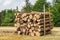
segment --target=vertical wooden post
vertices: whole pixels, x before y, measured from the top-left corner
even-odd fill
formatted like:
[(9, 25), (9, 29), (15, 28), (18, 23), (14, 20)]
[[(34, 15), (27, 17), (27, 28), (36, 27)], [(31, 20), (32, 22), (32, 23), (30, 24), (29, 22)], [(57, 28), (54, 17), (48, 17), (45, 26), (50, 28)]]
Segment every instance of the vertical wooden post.
[(45, 32), (46, 34), (45, 29), (45, 4), (43, 5), (44, 11), (44, 35), (45, 37)]
[[(49, 20), (50, 20), (52, 20), (50, 18), (50, 5), (49, 7)], [(51, 25), (51, 21), (50, 22)]]
[(18, 6), (16, 6), (16, 11), (18, 14)]

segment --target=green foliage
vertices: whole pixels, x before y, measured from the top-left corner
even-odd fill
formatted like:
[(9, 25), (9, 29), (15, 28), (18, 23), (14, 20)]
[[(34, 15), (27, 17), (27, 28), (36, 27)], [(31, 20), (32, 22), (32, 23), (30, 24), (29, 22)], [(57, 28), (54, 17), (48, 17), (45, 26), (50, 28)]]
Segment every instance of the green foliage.
[[(59, 4), (60, 0), (56, 0), (55, 4), (52, 8), (51, 12), (53, 13), (53, 18), (54, 20), (53, 19), (54, 25), (55, 26), (60, 26), (60, 2)], [(56, 5), (56, 3), (57, 3), (57, 4)]]
[(23, 12), (27, 13), (31, 12), (32, 8), (32, 6), (29, 2), (29, 0), (25, 0), (26, 6), (25, 5), (21, 11), (21, 12), (25, 13)]
[(2, 22), (2, 13), (0, 11), (0, 26)]
[(43, 7), (45, 3), (46, 11), (48, 11), (48, 5), (50, 4), (45, 1), (47, 0), (37, 0), (34, 6), (33, 7), (33, 11), (43, 12), (44, 7), (43, 9)]
[(60, 3), (60, 0), (56, 0), (56, 3)]
[[(3, 15), (2, 20), (2, 24), (0, 25), (12, 25), (12, 23), (14, 23), (15, 16), (14, 13), (15, 15), (15, 10), (10, 9), (8, 10), (4, 10), (2, 11)], [(5, 14), (5, 15), (4, 16), (4, 14)]]

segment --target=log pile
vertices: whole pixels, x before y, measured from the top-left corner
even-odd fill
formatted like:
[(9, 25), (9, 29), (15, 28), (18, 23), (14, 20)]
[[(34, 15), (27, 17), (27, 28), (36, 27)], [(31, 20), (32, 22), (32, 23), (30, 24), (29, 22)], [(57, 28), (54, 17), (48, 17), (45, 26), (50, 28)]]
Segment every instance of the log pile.
[[(17, 32), (21, 35), (26, 35), (37, 36), (44, 35), (44, 30), (46, 35), (51, 33), (51, 29), (53, 28), (52, 21), (53, 21), (52, 16), (53, 15), (48, 13), (50, 12), (46, 12), (45, 15), (45, 31), (44, 28), (44, 13), (42, 12), (30, 12), (32, 13), (27, 13), (21, 14), (17, 13), (16, 15), (15, 22), (16, 32)], [(49, 15), (50, 15), (50, 16), (49, 17)]]

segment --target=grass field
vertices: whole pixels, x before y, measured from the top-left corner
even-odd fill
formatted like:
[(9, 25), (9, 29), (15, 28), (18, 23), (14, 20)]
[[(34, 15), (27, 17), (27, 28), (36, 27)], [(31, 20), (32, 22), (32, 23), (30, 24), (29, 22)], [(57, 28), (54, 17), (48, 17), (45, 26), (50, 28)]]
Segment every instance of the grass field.
[(30, 36), (26, 36), (14, 34), (0, 34), (0, 40), (60, 40), (60, 32), (58, 32), (54, 31), (51, 35), (42, 36), (38, 37), (36, 36), (34, 37)]
[(35, 36), (34, 37), (30, 36), (19, 35), (12, 33), (13, 34), (5, 33), (0, 33), (0, 40), (60, 40), (60, 31), (52, 31), (52, 33), (50, 35), (42, 36), (39, 37)]

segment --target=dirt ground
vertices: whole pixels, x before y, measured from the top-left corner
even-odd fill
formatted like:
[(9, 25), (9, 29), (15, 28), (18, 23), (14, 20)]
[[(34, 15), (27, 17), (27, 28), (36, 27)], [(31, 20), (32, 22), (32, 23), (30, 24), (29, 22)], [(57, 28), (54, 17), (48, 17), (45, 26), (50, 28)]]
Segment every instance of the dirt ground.
[(60, 40), (60, 27), (54, 27), (51, 34), (49, 35), (37, 37), (37, 36), (34, 37), (30, 36), (20, 35), (14, 34), (15, 27), (0, 27), (0, 40)]

